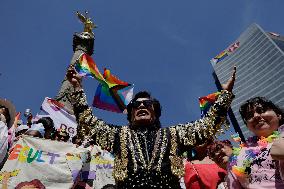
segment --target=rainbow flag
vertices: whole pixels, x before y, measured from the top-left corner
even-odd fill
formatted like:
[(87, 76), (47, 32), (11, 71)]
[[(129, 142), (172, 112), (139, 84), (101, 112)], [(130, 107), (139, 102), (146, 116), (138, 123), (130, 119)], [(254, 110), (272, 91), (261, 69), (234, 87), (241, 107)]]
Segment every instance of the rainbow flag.
[(213, 64), (211, 65), (215, 65), (219, 62), (225, 59), (228, 55), (228, 51), (226, 50), (223, 51), (219, 54), (210, 60), (210, 62)]
[(78, 60), (78, 62), (75, 66), (76, 71), (82, 76), (86, 76), (91, 77), (97, 79), (100, 83), (104, 83), (106, 82), (99, 70), (94, 60), (88, 55), (84, 53), (82, 54), (81, 54)]
[(199, 99), (199, 103), (201, 111), (201, 117), (202, 117), (206, 114), (209, 109), (217, 99), (218, 97), (221, 93), (220, 92), (216, 92), (211, 94), (210, 94), (206, 96), (200, 97)]
[(115, 76), (111, 74), (110, 70), (104, 68), (104, 72), (105, 73), (101, 74), (94, 61), (91, 57), (86, 54), (82, 54), (79, 58), (79, 60), (75, 67), (76, 70), (80, 75), (94, 78), (99, 81), (99, 84), (96, 91), (93, 102), (93, 106), (102, 109), (109, 111), (121, 113), (125, 110), (127, 105), (132, 98), (134, 85), (128, 83), (119, 79)]
[[(98, 87), (97, 88), (95, 96), (93, 102), (93, 106), (102, 109), (110, 111), (119, 113), (123, 113), (126, 108), (127, 104), (129, 103), (132, 98), (134, 85), (128, 83), (120, 80), (115, 76), (110, 73), (110, 70), (106, 69), (104, 69), (104, 75), (103, 73), (104, 78), (109, 85), (104, 85), (100, 83)], [(111, 88), (108, 86), (112, 86)]]

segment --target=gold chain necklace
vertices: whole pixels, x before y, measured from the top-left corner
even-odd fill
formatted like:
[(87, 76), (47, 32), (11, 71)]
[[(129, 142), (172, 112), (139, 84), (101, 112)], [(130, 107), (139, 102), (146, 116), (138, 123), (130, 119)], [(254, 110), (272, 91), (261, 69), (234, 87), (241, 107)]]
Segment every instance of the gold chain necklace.
[[(161, 130), (160, 128), (157, 134), (155, 142), (153, 151), (152, 152), (152, 156), (150, 161), (148, 161), (148, 166), (143, 155), (141, 146), (136, 132), (134, 131), (132, 131), (132, 133), (134, 137), (134, 141), (137, 146), (139, 159), (140, 159), (143, 165), (143, 168), (150, 170), (153, 164), (154, 164), (154, 160), (156, 157), (157, 152), (161, 137)], [(144, 138), (145, 140), (145, 135), (143, 136)], [(147, 145), (146, 143), (145, 145)], [(148, 154), (148, 151), (147, 152)]]

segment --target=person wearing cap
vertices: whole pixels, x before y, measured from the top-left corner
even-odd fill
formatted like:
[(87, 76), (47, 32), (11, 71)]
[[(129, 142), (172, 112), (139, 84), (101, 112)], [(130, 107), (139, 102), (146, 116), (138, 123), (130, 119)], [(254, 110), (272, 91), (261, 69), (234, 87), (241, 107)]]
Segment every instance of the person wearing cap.
[(0, 99), (0, 167), (1, 169), (5, 162), (5, 158), (7, 155), (9, 145), (8, 142), (8, 130), (14, 123), (14, 121), (16, 114), (15, 106), (9, 100), (5, 99)]

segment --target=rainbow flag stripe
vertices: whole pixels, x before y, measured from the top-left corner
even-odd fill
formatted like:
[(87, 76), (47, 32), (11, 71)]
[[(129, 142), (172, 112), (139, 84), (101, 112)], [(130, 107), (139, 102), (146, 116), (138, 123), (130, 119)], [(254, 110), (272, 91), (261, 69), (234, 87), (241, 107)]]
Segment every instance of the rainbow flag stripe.
[(201, 117), (202, 117), (206, 114), (209, 109), (217, 99), (218, 97), (221, 93), (220, 92), (216, 92), (211, 94), (210, 94), (206, 96), (200, 97), (199, 100), (199, 104), (201, 111)]
[(75, 68), (78, 73), (83, 76), (86, 76), (91, 77), (96, 79), (101, 83), (106, 83), (106, 82), (103, 76), (100, 72), (94, 60), (88, 55), (84, 53), (79, 57), (77, 65), (76, 63), (75, 66)]

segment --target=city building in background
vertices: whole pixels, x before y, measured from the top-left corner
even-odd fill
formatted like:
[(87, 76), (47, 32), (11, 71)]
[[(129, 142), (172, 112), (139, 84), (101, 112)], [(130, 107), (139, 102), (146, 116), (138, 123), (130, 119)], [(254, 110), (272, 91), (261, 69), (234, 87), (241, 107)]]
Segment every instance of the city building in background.
[(220, 83), (225, 83), (231, 75), (234, 66), (237, 66), (237, 77), (233, 91), (235, 98), (233, 101), (229, 115), (231, 122), (234, 127), (236, 132), (238, 132), (242, 138), (251, 136), (251, 134), (245, 125), (240, 115), (239, 111), (240, 105), (244, 103), (247, 99), (258, 96), (263, 96), (268, 98), (281, 107), (284, 107), (284, 37), (274, 32), (265, 32), (258, 24), (252, 24), (242, 33), (238, 39), (218, 55), (211, 60), (211, 63), (214, 69), (213, 76), (216, 82), (217, 88), (220, 89)]

